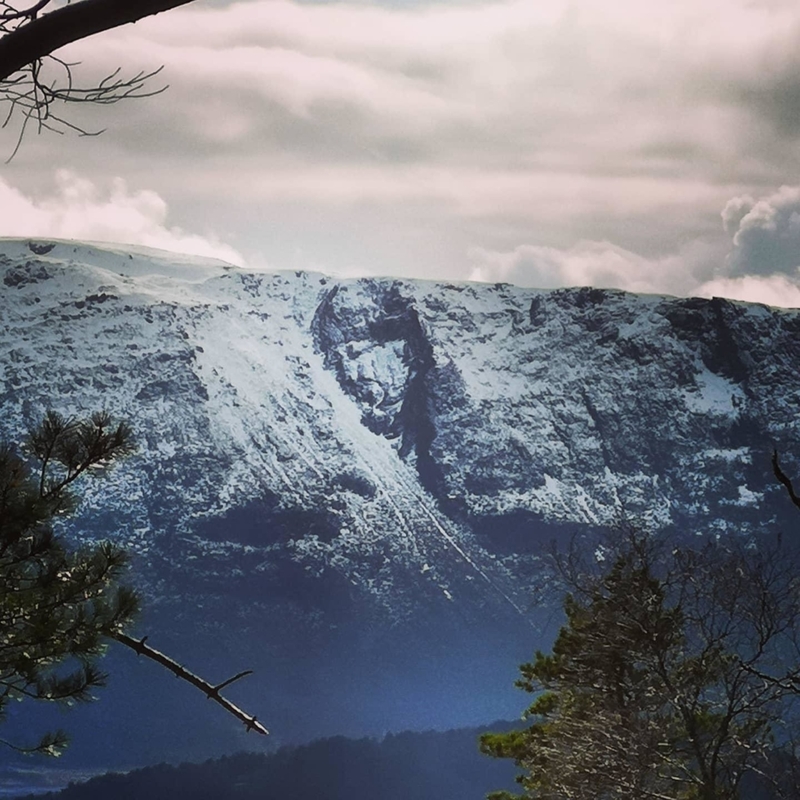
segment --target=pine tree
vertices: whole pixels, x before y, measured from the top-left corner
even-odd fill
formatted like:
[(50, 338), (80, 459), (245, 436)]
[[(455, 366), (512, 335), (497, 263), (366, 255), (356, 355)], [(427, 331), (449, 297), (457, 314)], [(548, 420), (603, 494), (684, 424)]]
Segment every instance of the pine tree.
[[(85, 420), (68, 420), (54, 412), (48, 412), (41, 424), (29, 433), (27, 444), (29, 459), (9, 445), (0, 446), (0, 721), (12, 701), (26, 699), (67, 704), (90, 700), (92, 690), (104, 684), (105, 676), (97, 665), (107, 641), (130, 624), (139, 606), (135, 591), (119, 583), (127, 560), (123, 550), (107, 542), (75, 550), (68, 548), (52, 527), (57, 518), (73, 511), (76, 501), (72, 485), (82, 476), (106, 467), (133, 450), (130, 431), (124, 423), (114, 422), (108, 414), (98, 413)], [(4, 743), (23, 752), (59, 753), (67, 743), (63, 730), (45, 734), (38, 743)]]
[[(0, 723), (13, 700), (30, 700), (70, 705), (92, 699), (92, 691), (104, 684), (106, 677), (97, 664), (108, 643), (114, 641), (159, 664), (179, 678), (191, 684), (243, 723), (247, 730), (267, 735), (265, 725), (221, 695), (222, 690), (251, 673), (247, 669), (214, 685), (147, 643), (147, 637), (135, 639), (127, 631), (139, 609), (139, 598), (133, 589), (120, 583), (128, 560), (124, 550), (109, 542), (73, 549), (54, 531), (54, 522), (74, 511), (77, 505), (76, 482), (84, 476), (105, 470), (134, 450), (130, 428), (103, 411), (84, 419), (69, 419), (49, 410), (40, 425), (29, 432), (22, 454), (11, 445), (0, 445)], [(22, 752), (60, 755), (68, 741), (65, 732), (48, 732), (36, 743), (16, 743), (0, 739), (0, 743)]]
[[(766, 773), (778, 784), (784, 779), (774, 773), (781, 729), (790, 707), (785, 701), (798, 692), (798, 629), (800, 625), (800, 588), (794, 563), (781, 543), (771, 548), (727, 547), (713, 541), (698, 549), (662, 548), (649, 536), (629, 531), (608, 551), (607, 569), (569, 576), (575, 591), (564, 599), (565, 622), (549, 655), (537, 652), (533, 661), (522, 665), (518, 687), (537, 696), (526, 713), (530, 726), (506, 734), (485, 734), (480, 745), (488, 755), (512, 759), (525, 771), (519, 778), (524, 797), (550, 800), (735, 800), (744, 774)], [(514, 794), (496, 793), (493, 800), (510, 800)]]

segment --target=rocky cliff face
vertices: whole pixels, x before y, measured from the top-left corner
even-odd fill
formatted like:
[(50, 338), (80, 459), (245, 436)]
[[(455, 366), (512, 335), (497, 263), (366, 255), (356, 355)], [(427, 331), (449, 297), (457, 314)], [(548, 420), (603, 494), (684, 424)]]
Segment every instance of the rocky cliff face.
[[(790, 456), (800, 451), (796, 417), (800, 394), (800, 313), (720, 300), (678, 299), (593, 289), (525, 290), (506, 285), (449, 284), (381, 279), (340, 281), (309, 273), (252, 273), (214, 262), (149, 251), (72, 243), (3, 240), (0, 245), (0, 402), (3, 436), (14, 440), (50, 406), (72, 415), (104, 407), (130, 420), (138, 436), (139, 452), (103, 479), (87, 484), (87, 498), (69, 531), (76, 539), (114, 537), (136, 553), (135, 576), (149, 598), (149, 623), (206, 664), (210, 650), (237, 648), (272, 672), (269, 703), (294, 736), (437, 722), (404, 714), (431, 702), (408, 699), (428, 678), (444, 709), (457, 683), (479, 694), (502, 661), (512, 682), (515, 661), (530, 654), (541, 617), (530, 598), (542, 579), (538, 560), (552, 538), (608, 525), (622, 513), (685, 533), (712, 529), (732, 533), (773, 523), (782, 505), (768, 471), (773, 446)], [(313, 724), (298, 724), (295, 709), (325, 702), (305, 687), (326, 679), (341, 685), (341, 697)], [(489, 690), (484, 700), (469, 699), (469, 711), (442, 724), (496, 717), (503, 709), (488, 710), (500, 695)], [(366, 681), (373, 680), (383, 710), (353, 712), (353, 700)]]

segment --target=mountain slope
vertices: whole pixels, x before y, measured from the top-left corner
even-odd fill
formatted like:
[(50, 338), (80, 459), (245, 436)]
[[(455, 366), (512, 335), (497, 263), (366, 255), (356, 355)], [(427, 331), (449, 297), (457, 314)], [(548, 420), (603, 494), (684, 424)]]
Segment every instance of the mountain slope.
[[(226, 670), (224, 654), (233, 652), (268, 673), (270, 683), (247, 696), (264, 702), (289, 738), (344, 731), (356, 733), (408, 726), (469, 724), (515, 710), (511, 685), (515, 662), (528, 657), (553, 609), (531, 604), (544, 579), (539, 562), (551, 539), (603, 528), (624, 514), (681, 532), (758, 530), (781, 514), (767, 459), (773, 445), (788, 456), (797, 448), (796, 410), (800, 396), (800, 314), (721, 300), (679, 299), (591, 289), (537, 291), (507, 286), (372, 279), (340, 281), (309, 273), (252, 273), (215, 262), (138, 249), (60, 242), (4, 240), (0, 244), (0, 399), (4, 436), (15, 440), (49, 406), (75, 414), (104, 407), (131, 420), (140, 451), (103, 480), (87, 483), (86, 499), (69, 530), (77, 540), (112, 536), (136, 553), (135, 578), (148, 597), (147, 631), (158, 632), (198, 667)], [(212, 743), (181, 749), (165, 722), (163, 741), (179, 755), (214, 752)], [(154, 705), (171, 702), (166, 689)]]

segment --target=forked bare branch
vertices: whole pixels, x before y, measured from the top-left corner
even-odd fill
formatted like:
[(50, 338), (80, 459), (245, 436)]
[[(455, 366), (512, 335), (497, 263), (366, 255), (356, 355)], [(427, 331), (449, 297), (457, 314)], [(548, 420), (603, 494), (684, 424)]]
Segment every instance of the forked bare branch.
[(220, 694), (221, 690), (247, 675), (252, 674), (252, 670), (243, 671), (216, 685), (211, 684), (164, 654), (146, 644), (147, 636), (139, 640), (122, 633), (117, 633), (114, 638), (122, 644), (132, 649), (138, 654), (146, 657), (160, 664), (181, 679), (191, 684), (202, 691), (208, 698), (213, 700), (238, 719), (243, 722), (248, 732), (253, 730), (262, 735), (266, 735), (270, 732), (259, 722), (255, 716), (251, 716)]

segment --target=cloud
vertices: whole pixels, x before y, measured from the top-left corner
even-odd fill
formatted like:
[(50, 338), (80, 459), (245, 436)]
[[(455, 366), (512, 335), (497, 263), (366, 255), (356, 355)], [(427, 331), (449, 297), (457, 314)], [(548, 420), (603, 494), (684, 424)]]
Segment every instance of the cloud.
[(166, 223), (168, 212), (167, 204), (157, 193), (147, 190), (131, 191), (122, 178), (115, 178), (102, 187), (68, 170), (59, 170), (55, 176), (55, 192), (41, 199), (30, 198), (0, 178), (0, 205), (5, 211), (0, 217), (0, 235), (12, 237), (47, 237), (141, 245), (182, 253), (213, 257), (237, 264), (242, 264), (242, 255), (213, 236), (203, 236), (186, 232), (177, 227), (168, 227)]
[(656, 258), (648, 258), (605, 241), (583, 241), (568, 249), (528, 245), (522, 245), (509, 252), (493, 252), (477, 248), (471, 249), (469, 256), (473, 266), (469, 279), (494, 282), (501, 281), (539, 288), (555, 288), (563, 286), (590, 286), (622, 289), (634, 292), (683, 294), (697, 284), (696, 273), (703, 273), (714, 260), (710, 249), (696, 244), (682, 252)]
[(779, 307), (796, 308), (800, 307), (800, 275), (795, 274), (794, 280), (784, 275), (774, 275), (766, 277), (750, 275), (736, 278), (719, 278), (700, 285), (693, 293), (698, 296), (707, 297), (719, 296), (732, 299), (765, 304)]
[(743, 218), (748, 214), (755, 204), (755, 202), (751, 196), (747, 195), (735, 197), (728, 201), (721, 213), (723, 224), (723, 229), (727, 232), (735, 234)]
[(106, 176), (119, 175), (132, 187), (146, 186), (169, 206), (169, 219), (141, 199), (143, 218), (177, 239), (176, 225), (190, 231), (229, 230), (248, 259), (283, 265), (459, 278), (474, 274), (519, 276), (513, 280), (616, 283), (646, 291), (688, 292), (715, 277), (751, 274), (751, 265), (723, 268), (729, 240), (719, 226), (719, 211), (732, 196), (726, 222), (733, 236), (754, 203), (800, 167), (800, 157), (792, 127), (796, 75), (800, 75), (800, 4), (785, 0), (677, 0), (649, 5), (638, 0), (505, 0), (397, 3), (393, 0), (311, 3), (282, 0), (252, 0), (230, 3), (195, 3), (89, 39), (64, 50), (66, 60), (83, 62), (74, 74), (85, 82), (121, 67), (124, 75), (165, 65), (166, 94), (111, 107), (75, 107), (76, 121), (88, 129), (108, 128), (101, 138), (31, 137), (4, 174), (29, 199), (36, 196), (56, 165), (75, 165), (106, 199), (114, 192)]
[[(688, 167), (708, 173), (734, 167), (736, 152), (762, 114), (747, 95), (765, 57), (792, 52), (791, 23), (800, 23), (800, 10), (760, 10), (744, 0), (676, 0), (656, 6), (630, 0), (548, 0), (383, 7), (358, 3), (299, 4), (282, 0), (252, 0), (222, 7), (194, 4), (85, 41), (65, 51), (99, 75), (123, 63), (125, 72), (165, 64), (164, 80), (170, 82), (169, 103), (158, 103), (159, 124), (148, 130), (138, 123), (139, 143), (159, 147), (153, 139), (182, 135), (191, 149), (208, 146), (304, 153), (333, 162), (379, 159), (394, 162), (398, 153), (435, 163), (531, 162), (546, 169), (589, 170), (628, 175), (632, 167), (668, 169), (672, 178)], [(318, 125), (333, 146), (324, 154), (315, 145)]]
[(754, 201), (750, 196), (734, 197), (726, 206), (722, 213), (725, 229), (733, 235), (733, 247), (726, 263), (726, 271), (730, 276), (787, 274), (795, 276), (800, 265), (800, 187), (783, 186), (775, 192)]
[(724, 229), (731, 237), (730, 251), (717, 271), (716, 276), (701, 283), (692, 293), (702, 296), (720, 296), (784, 307), (800, 307), (800, 186), (784, 186), (756, 199), (748, 194), (736, 196), (728, 201), (721, 214)]
[(722, 297), (783, 307), (800, 307), (800, 187), (785, 186), (757, 200), (747, 195), (736, 196), (727, 202), (721, 214), (723, 227), (732, 237), (731, 246), (726, 256), (714, 243), (697, 240), (659, 257), (648, 257), (605, 241), (583, 241), (567, 249), (524, 244), (505, 252), (473, 247), (469, 254), (472, 266), (471, 279), (483, 281), (505, 281), (543, 288), (586, 285), (624, 289), (633, 292)]
[[(112, 162), (116, 173), (155, 188), (174, 210), (186, 201), (209, 227), (221, 206), (240, 209), (239, 219), (254, 217), (246, 205), (258, 207), (264, 217), (300, 204), (310, 240), (337, 204), (381, 203), (388, 220), (403, 203), (426, 201), (425, 216), (408, 224), (429, 224), (431, 206), (445, 236), (476, 217), (499, 229), (530, 229), (533, 236), (559, 248), (581, 239), (612, 241), (636, 253), (689, 235), (681, 227), (687, 220), (693, 231), (717, 225), (719, 206), (733, 194), (750, 188), (740, 174), (744, 166), (761, 167), (741, 155), (759, 122), (742, 92), (762, 59), (800, 16), (798, 8), (763, 10), (744, 0), (677, 0), (655, 6), (631, 0), (558, 0), (396, 5), (253, 0), (221, 6), (197, 3), (85, 41), (64, 53), (98, 76), (122, 64), (125, 74), (165, 64), (166, 95), (126, 106), (100, 110), (80, 108), (81, 122), (90, 128), (108, 124), (108, 132), (76, 156), (69, 140), (69, 163), (81, 163), (95, 179)], [(510, 234), (501, 245), (508, 251), (516, 245)], [(255, 226), (241, 234), (256, 240)], [(477, 244), (497, 248), (497, 239)]]

